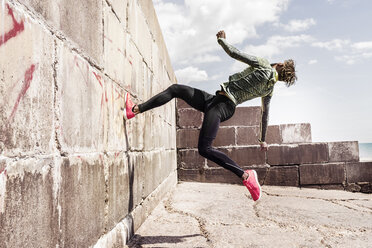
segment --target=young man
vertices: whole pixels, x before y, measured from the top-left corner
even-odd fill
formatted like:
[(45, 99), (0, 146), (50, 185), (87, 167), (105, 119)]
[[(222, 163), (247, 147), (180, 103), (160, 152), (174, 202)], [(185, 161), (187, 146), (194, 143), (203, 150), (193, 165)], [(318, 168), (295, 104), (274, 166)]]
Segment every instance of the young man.
[(260, 199), (261, 195), (261, 188), (258, 181), (256, 170), (248, 170), (244, 171), (232, 160), (228, 156), (212, 147), (211, 145), (216, 136), (220, 123), (227, 120), (232, 117), (238, 104), (257, 97), (261, 97), (262, 103), (262, 121), (260, 126), (261, 132), (259, 142), (261, 147), (261, 151), (267, 151), (268, 147), (265, 141), (268, 122), (269, 105), (273, 92), (274, 86), (277, 81), (284, 81), (288, 87), (294, 84), (296, 79), (295, 70), (295, 65), (293, 60), (287, 60), (282, 63), (269, 64), (268, 60), (246, 54), (238, 50), (226, 42), (226, 36), (224, 31), (219, 31), (216, 36), (219, 43), (229, 56), (249, 65), (246, 69), (229, 77), (229, 81), (221, 84), (221, 90), (217, 91), (215, 95), (187, 86), (178, 84), (174, 84), (164, 91), (153, 97), (144, 103), (136, 105), (130, 100), (128, 92), (126, 95), (126, 106), (124, 110), (124, 118), (128, 120), (138, 114), (162, 105), (168, 102), (174, 98), (180, 98), (194, 108), (204, 113), (204, 118), (198, 141), (198, 150), (200, 155), (233, 172), (239, 177), (243, 179), (243, 183), (248, 189), (251, 194), (254, 201)]

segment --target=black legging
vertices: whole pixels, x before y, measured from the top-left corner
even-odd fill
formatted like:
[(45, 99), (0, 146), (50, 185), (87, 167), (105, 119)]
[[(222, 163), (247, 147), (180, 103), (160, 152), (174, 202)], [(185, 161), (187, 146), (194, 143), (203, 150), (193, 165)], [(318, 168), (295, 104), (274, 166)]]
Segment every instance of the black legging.
[(204, 113), (204, 118), (201, 130), (199, 135), (198, 148), (199, 154), (204, 157), (231, 171), (241, 178), (244, 172), (236, 163), (223, 153), (215, 149), (211, 146), (213, 141), (216, 137), (220, 123), (227, 120), (232, 117), (235, 111), (235, 105), (228, 97), (219, 94), (213, 95), (208, 93), (188, 86), (177, 84), (172, 84), (169, 88), (153, 97), (144, 103), (138, 105), (140, 112), (144, 112), (153, 108), (158, 107), (168, 102), (174, 98), (180, 98), (194, 108)]

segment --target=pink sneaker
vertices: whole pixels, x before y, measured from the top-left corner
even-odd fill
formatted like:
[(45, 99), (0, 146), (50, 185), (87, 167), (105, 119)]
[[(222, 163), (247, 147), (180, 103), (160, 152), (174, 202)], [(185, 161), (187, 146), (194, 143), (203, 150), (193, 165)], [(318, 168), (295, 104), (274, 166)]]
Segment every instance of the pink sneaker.
[(132, 110), (132, 108), (136, 105), (131, 101), (130, 94), (127, 92), (125, 95), (125, 107), (123, 111), (124, 111), (124, 119), (127, 120), (131, 119), (131, 118), (135, 117), (135, 115)]
[(243, 184), (247, 187), (254, 201), (256, 201), (260, 199), (261, 195), (261, 188), (259, 183), (257, 174), (255, 170), (247, 170), (244, 172), (248, 173), (249, 176), (247, 180), (243, 180)]

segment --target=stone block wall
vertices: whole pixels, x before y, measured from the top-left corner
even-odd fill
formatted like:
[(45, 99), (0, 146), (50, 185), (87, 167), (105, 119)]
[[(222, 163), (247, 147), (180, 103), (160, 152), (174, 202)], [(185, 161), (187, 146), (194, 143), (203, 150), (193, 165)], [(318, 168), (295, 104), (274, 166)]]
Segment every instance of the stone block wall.
[[(124, 122), (121, 109), (124, 105), (124, 93), (129, 92), (136, 102), (141, 102), (176, 82), (152, 2), (148, 0), (97, 0), (85, 1), (3, 0), (0, 6), (0, 247), (122, 247), (133, 233), (148, 216), (164, 194), (174, 187), (177, 181), (176, 158), (176, 135), (175, 102), (145, 113), (130, 121)], [(161, 132), (164, 136), (160, 140), (156, 134)]]
[[(372, 162), (359, 162), (359, 150), (357, 141), (323, 142), (312, 143), (310, 123), (273, 125), (269, 126), (267, 132), (267, 141), (269, 148), (267, 152), (262, 152), (257, 141), (260, 133), (261, 107), (238, 107), (232, 118), (222, 123), (213, 144), (217, 149), (225, 153), (244, 169), (255, 169), (258, 174), (260, 183), (267, 185), (310, 187), (329, 189), (344, 189), (352, 191), (372, 192)], [(241, 184), (241, 180), (231, 172), (200, 156), (197, 149), (199, 132), (202, 122), (203, 114), (193, 109), (181, 100), (177, 100), (177, 135), (178, 169), (179, 180), (188, 181), (232, 183)]]

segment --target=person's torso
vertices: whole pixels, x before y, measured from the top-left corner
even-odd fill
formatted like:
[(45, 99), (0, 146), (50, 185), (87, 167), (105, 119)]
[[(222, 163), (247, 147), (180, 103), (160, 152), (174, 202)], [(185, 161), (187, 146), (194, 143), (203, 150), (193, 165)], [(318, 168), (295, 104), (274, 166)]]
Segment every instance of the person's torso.
[(257, 97), (261, 97), (272, 94), (275, 82), (276, 82), (275, 71), (270, 65), (268, 61), (264, 59), (260, 59), (259, 66), (255, 67), (250, 66), (241, 72), (234, 74), (229, 77), (229, 82), (222, 83), (221, 85), (223, 89), (234, 102), (235, 104), (239, 104), (248, 100), (253, 99)]

